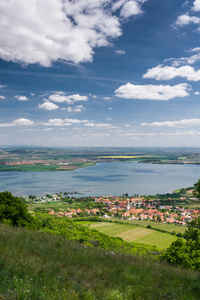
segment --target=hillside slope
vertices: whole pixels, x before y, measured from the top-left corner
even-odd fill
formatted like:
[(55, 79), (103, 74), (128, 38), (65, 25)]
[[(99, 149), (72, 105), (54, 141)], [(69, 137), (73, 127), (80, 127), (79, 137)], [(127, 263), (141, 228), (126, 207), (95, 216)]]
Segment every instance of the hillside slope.
[(46, 299), (83, 299), (87, 300), (100, 299), (104, 300), (155, 299), (199, 299), (200, 291), (200, 278), (199, 273), (176, 268), (163, 264), (128, 254), (118, 254), (108, 250), (102, 250), (97, 248), (93, 248), (46, 233), (20, 228), (14, 228), (4, 225), (0, 225), (0, 299)]

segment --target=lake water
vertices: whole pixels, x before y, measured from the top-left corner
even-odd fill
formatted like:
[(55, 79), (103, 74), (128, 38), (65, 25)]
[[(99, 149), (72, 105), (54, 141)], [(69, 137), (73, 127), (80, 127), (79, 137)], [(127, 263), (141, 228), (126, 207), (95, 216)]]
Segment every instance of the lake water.
[(145, 164), (134, 162), (107, 162), (105, 163), (99, 163), (92, 167), (83, 168), (73, 171), (41, 172), (0, 172), (0, 191), (10, 191), (16, 196), (24, 196), (33, 195), (42, 196), (56, 192), (73, 192), (75, 191), (83, 193), (88, 196), (109, 195), (121, 195), (125, 193), (131, 195), (135, 194), (144, 195), (167, 193), (177, 188), (187, 187), (191, 186), (200, 179), (200, 165), (167, 165)]

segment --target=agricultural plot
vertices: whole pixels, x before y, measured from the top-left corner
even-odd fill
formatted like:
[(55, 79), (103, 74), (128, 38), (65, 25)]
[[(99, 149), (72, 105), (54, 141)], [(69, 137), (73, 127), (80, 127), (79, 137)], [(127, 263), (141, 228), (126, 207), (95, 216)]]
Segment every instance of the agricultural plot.
[(159, 249), (164, 249), (168, 247), (169, 247), (169, 245), (177, 239), (177, 237), (173, 235), (156, 231), (154, 231), (154, 232), (150, 234), (136, 240), (135, 242), (140, 243), (152, 245), (156, 246)]
[(147, 244), (154, 246), (155, 246), (159, 249), (163, 249), (168, 247), (171, 243), (177, 239), (177, 237), (169, 233), (165, 233), (159, 232), (155, 230), (137, 226), (122, 224), (113, 223), (101, 222), (80, 222), (79, 224), (83, 225), (88, 226), (92, 229), (95, 229), (101, 232), (110, 236), (119, 237), (120, 237), (125, 241), (129, 242), (133, 242)]
[(187, 228), (188, 227), (176, 225), (174, 224), (170, 224), (159, 222), (153, 222), (149, 220), (120, 220), (123, 222), (127, 223), (144, 227), (148, 227), (146, 226), (150, 225), (152, 229), (157, 229), (166, 231), (170, 233), (174, 231), (177, 233), (184, 233)]

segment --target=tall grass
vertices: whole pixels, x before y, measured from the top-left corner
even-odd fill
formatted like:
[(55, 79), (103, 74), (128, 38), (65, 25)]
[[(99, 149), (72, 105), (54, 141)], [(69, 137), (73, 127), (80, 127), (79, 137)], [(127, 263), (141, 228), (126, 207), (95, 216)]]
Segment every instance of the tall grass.
[(29, 300), (44, 299), (82, 299), (89, 300), (100, 299), (104, 300), (155, 299), (199, 299), (200, 291), (200, 277), (198, 272), (192, 272), (172, 267), (162, 263), (148, 261), (140, 257), (115, 253), (111, 251), (87, 247), (81, 244), (45, 233), (33, 231), (21, 228), (12, 228), (4, 225), (0, 225), (0, 299), (25, 299)]

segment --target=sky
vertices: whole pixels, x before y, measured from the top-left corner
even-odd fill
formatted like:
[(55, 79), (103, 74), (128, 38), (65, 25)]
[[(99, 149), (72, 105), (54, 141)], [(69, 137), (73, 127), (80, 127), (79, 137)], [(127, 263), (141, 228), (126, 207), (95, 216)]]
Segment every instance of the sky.
[(0, 0), (0, 146), (16, 145), (61, 147), (68, 146), (139, 147), (200, 147), (200, 0), (184, 1), (180, 0), (47, 0)]

